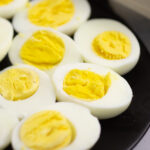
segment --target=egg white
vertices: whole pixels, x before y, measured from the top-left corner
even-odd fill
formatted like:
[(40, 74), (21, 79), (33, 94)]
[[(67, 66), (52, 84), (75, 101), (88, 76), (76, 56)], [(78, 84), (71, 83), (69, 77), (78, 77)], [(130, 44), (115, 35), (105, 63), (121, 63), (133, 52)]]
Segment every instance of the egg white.
[(27, 4), (28, 0), (13, 0), (12, 2), (6, 5), (0, 6), (0, 17), (6, 18), (10, 18), (14, 16), (14, 15), (22, 9), (25, 8), (26, 4)]
[[(131, 87), (130, 86), (125, 79), (120, 76), (120, 75), (109, 69), (98, 65), (85, 63), (79, 63), (75, 64), (70, 64), (62, 66), (56, 69), (53, 75), (53, 82), (55, 87), (57, 100), (59, 101), (70, 102), (76, 103), (84, 106), (88, 108), (92, 113), (92, 114), (101, 119), (105, 119), (114, 117), (120, 114), (126, 110), (129, 106), (132, 100), (132, 96), (133, 96)], [(65, 77), (67, 73), (69, 73), (72, 69), (87, 70), (91, 71), (100, 75), (105, 75), (109, 72), (112, 74), (114, 79), (112, 79), (111, 84), (106, 94), (106, 95), (99, 99), (91, 102), (88, 102), (78, 98), (72, 96), (67, 94), (63, 89), (63, 82)]]
[(17, 35), (14, 39), (8, 54), (10, 60), (12, 64), (22, 64), (24, 63), (19, 54), (20, 51), (24, 43), (31, 37), (33, 33), (39, 30), (43, 30), (50, 31), (62, 39), (64, 43), (65, 47), (65, 52), (64, 56), (62, 60), (59, 64), (55, 65), (54, 67), (47, 70), (42, 70), (44, 71), (50, 75), (51, 75), (54, 70), (59, 66), (70, 63), (70, 64), (74, 63), (81, 62), (83, 61), (79, 52), (78, 53), (78, 48), (73, 40), (69, 37), (64, 34), (63, 34), (52, 29), (40, 28), (35, 28), (35, 29), (26, 33)]
[(13, 28), (9, 21), (5, 20), (7, 19), (0, 18), (0, 61), (5, 57), (11, 45), (13, 36)]
[[(85, 23), (79, 28), (75, 34), (74, 38), (80, 50), (80, 52), (86, 62), (103, 65), (104, 66), (106, 66), (114, 70), (120, 74), (122, 75), (127, 73), (134, 68), (138, 61), (140, 56), (140, 48), (139, 43), (137, 39), (134, 35), (126, 26), (119, 22), (111, 19), (93, 19)], [(119, 60), (110, 60), (102, 58), (95, 53), (92, 48), (92, 43), (94, 39), (96, 36), (105, 31), (118, 31), (125, 34), (130, 40), (131, 42), (131, 53), (127, 58)]]
[(45, 105), (50, 105), (54, 103), (55, 103), (56, 99), (55, 93), (50, 79), (48, 75), (45, 72), (41, 71), (38, 69), (37, 68), (26, 65), (17, 65), (15, 66), (9, 67), (4, 70), (0, 72), (1, 73), (9, 69), (14, 68), (27, 68), (27, 69), (35, 71), (38, 74), (39, 78), (39, 87), (37, 91), (31, 96), (23, 100), (15, 101), (11, 101), (7, 100), (3, 97), (0, 94), (0, 107), (8, 109), (14, 112), (17, 116), (20, 119), (27, 115), (29, 112), (34, 110), (35, 109)]
[[(53, 105), (46, 107), (44, 107), (34, 112), (39, 112), (45, 110), (55, 110), (59, 112), (69, 120), (75, 128), (76, 134), (74, 141), (69, 145), (66, 147), (62, 149), (64, 150), (86, 150), (91, 148), (97, 141), (100, 135), (101, 130), (100, 125), (98, 121), (95, 117), (91, 115), (89, 111), (85, 108), (76, 104), (70, 103), (66, 103), (60, 102), (62, 103), (57, 103)], [(29, 148), (25, 146), (23, 142), (21, 140), (19, 134), (20, 129), (23, 123), (27, 120), (30, 115), (19, 123), (13, 132), (12, 141), (12, 145), (14, 149), (15, 150), (20, 150), (23, 146), (24, 150), (30, 150)], [(31, 116), (33, 114), (32, 112)]]
[(18, 120), (14, 113), (8, 110), (7, 110), (0, 108), (0, 150), (4, 149), (10, 144), (12, 131), (13, 129), (19, 121)]
[[(78, 27), (84, 22), (88, 19), (91, 13), (91, 9), (89, 4), (87, 0), (72, 0), (73, 3), (75, 7), (75, 13), (72, 19), (67, 23), (58, 27), (57, 30), (61, 32), (65, 33), (69, 35), (73, 34)], [(23, 33), (29, 31), (27, 30), (33, 29), (38, 26), (34, 25), (36, 24), (31, 23), (27, 16), (28, 8), (24, 9), (26, 10), (23, 10), (15, 15), (13, 19), (13, 25), (16, 31), (19, 32)], [(30, 3), (32, 5), (30, 6), (37, 4), (37, 3), (42, 0), (35, 0)], [(83, 10), (84, 8), (84, 12)], [(48, 26), (47, 28), (49, 28)]]

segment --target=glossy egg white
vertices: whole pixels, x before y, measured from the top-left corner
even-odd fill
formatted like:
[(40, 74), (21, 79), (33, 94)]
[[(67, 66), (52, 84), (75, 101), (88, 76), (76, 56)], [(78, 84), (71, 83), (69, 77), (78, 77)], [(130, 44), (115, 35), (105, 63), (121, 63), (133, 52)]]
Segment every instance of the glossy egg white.
[[(79, 28), (75, 34), (74, 38), (80, 50), (80, 52), (86, 62), (97, 64), (99, 64), (110, 68), (122, 75), (127, 73), (134, 68), (138, 61), (140, 56), (140, 48), (139, 43), (137, 39), (130, 29), (129, 31), (129, 29), (126, 26), (119, 22), (115, 20), (109, 19), (93, 19), (85, 23)], [(99, 56), (93, 51), (92, 47), (92, 43), (94, 39), (96, 36), (105, 31), (118, 31), (124, 34), (130, 39), (131, 43), (131, 53), (127, 58), (119, 60), (111, 60), (105, 59)]]
[[(77, 28), (84, 22), (88, 19), (91, 13), (91, 10), (90, 5), (87, 0), (72, 0), (73, 3), (75, 7), (75, 13), (72, 19), (67, 23), (58, 27), (57, 30), (59, 31), (70, 35), (74, 33)], [(31, 23), (29, 19), (28, 18), (27, 13), (29, 8), (25, 8), (27, 9), (23, 10), (15, 15), (13, 19), (13, 24), (16, 31), (19, 32), (23, 33), (29, 31), (27, 30), (33, 29), (38, 26), (34, 25), (36, 24)], [(33, 6), (42, 0), (35, 0), (31, 2), (30, 5)], [(83, 10), (84, 8), (84, 12)]]
[[(70, 64), (62, 66), (56, 69), (53, 75), (53, 82), (55, 87), (57, 99), (59, 101), (67, 102), (71, 102), (79, 104), (88, 108), (92, 113), (92, 114), (101, 119), (105, 119), (114, 117), (120, 114), (126, 110), (129, 106), (132, 100), (132, 96), (133, 96), (132, 90), (130, 86), (126, 80), (118, 74), (111, 70), (111, 69), (103, 67), (99, 65), (84, 63), (78, 63), (76, 64)], [(63, 89), (63, 82), (66, 75), (68, 73), (73, 69), (86, 70), (91, 71), (97, 74), (101, 75), (105, 75), (109, 72), (111, 73), (113, 77), (111, 83), (111, 84), (106, 94), (101, 98), (91, 102), (85, 101), (81, 99), (77, 98), (66, 93)]]
[(0, 19), (0, 61), (5, 57), (11, 45), (13, 36), (13, 28), (10, 22), (5, 19), (1, 18)]
[(19, 121), (18, 120), (14, 113), (8, 110), (7, 110), (0, 108), (0, 150), (2, 150), (6, 148), (10, 143), (11, 139), (12, 131), (16, 125)]
[[(57, 103), (53, 105), (46, 107), (42, 108), (38, 110), (31, 114), (45, 110), (54, 110), (59, 112), (71, 122), (75, 129), (76, 134), (74, 139), (71, 144), (63, 148), (63, 150), (84, 150), (91, 149), (97, 141), (99, 138), (101, 130), (100, 125), (97, 119), (93, 116), (91, 114), (88, 110), (88, 109), (85, 108), (76, 104), (70, 103), (66, 103), (60, 102), (62, 103)], [(24, 143), (21, 140), (19, 134), (20, 129), (23, 123), (27, 120), (30, 115), (19, 123), (13, 132), (12, 139), (12, 145), (14, 149), (15, 150), (20, 150), (23, 146), (24, 150), (31, 150), (30, 148), (26, 147)]]
[(12, 2), (6, 5), (4, 5), (0, 6), (0, 17), (6, 18), (10, 18), (14, 16), (16, 13), (25, 8), (26, 4), (27, 4), (28, 0), (13, 0)]
[(2, 96), (0, 94), (0, 107), (8, 109), (12, 111), (16, 114), (19, 119), (21, 118), (21, 119), (25, 116), (31, 111), (42, 106), (54, 104), (56, 100), (56, 98), (53, 87), (51, 81), (49, 77), (45, 72), (41, 71), (38, 69), (37, 68), (26, 65), (15, 65), (17, 66), (12, 66), (7, 68), (0, 72), (0, 74), (4, 72), (9, 69), (14, 68), (26, 68), (30, 70), (34, 71), (38, 74), (39, 78), (39, 87), (35, 93), (31, 96), (23, 100), (14, 101), (10, 101), (6, 99)]
[(49, 31), (53, 33), (57, 36), (61, 38), (63, 40), (65, 47), (65, 53), (63, 58), (61, 62), (52, 68), (51, 68), (47, 70), (42, 70), (51, 75), (54, 70), (59, 66), (70, 63), (74, 63), (81, 62), (83, 61), (79, 52), (78, 53), (78, 48), (73, 40), (69, 37), (64, 34), (63, 34), (52, 29), (41, 28), (37, 28), (31, 31), (25, 32), (27, 33), (17, 35), (14, 39), (8, 54), (10, 60), (12, 64), (22, 64), (24, 63), (19, 54), (22, 47), (25, 42), (31, 37), (33, 33), (40, 30), (44, 30)]

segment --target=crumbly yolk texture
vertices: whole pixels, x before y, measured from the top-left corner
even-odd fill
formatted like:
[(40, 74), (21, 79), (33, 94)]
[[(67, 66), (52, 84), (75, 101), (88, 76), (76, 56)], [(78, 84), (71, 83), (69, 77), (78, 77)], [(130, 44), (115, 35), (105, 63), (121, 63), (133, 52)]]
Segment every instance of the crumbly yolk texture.
[(74, 14), (75, 10), (74, 5), (71, 0), (41, 0), (41, 1), (30, 8), (28, 12), (28, 17), (31, 23), (32, 23), (39, 26), (49, 27), (56, 28), (60, 26), (65, 24), (71, 20)]
[(111, 75), (110, 73), (106, 74), (108, 75), (102, 76), (91, 71), (85, 70), (72, 69), (65, 77), (63, 83), (63, 90), (68, 94), (77, 98), (87, 101), (93, 101), (103, 97), (107, 92), (111, 84)]
[(0, 0), (0, 6), (6, 5), (14, 1), (15, 0)]
[(14, 69), (10, 69), (0, 74), (0, 95), (4, 97), (4, 98), (8, 100), (13, 101), (23, 100), (33, 95), (37, 90), (39, 86), (39, 77), (37, 73), (31, 70), (24, 68), (12, 68)]
[(93, 49), (96, 53), (99, 56), (105, 59), (111, 60), (115, 60), (124, 59), (128, 57), (130, 55), (131, 51), (131, 43), (128, 37), (124, 34), (120, 32), (116, 31), (106, 31), (96, 36), (97, 37), (93, 40), (92, 45)]
[(29, 119), (25, 121), (20, 130), (20, 135), (21, 139), (25, 145), (27, 147), (33, 150), (59, 150), (65, 147), (71, 143), (74, 139), (75, 135), (75, 131), (73, 126), (69, 121), (69, 120), (64, 117), (60, 112), (49, 110), (40, 112), (37, 113), (32, 115)]
[(36, 67), (40, 69), (45, 70), (49, 69), (53, 67), (61, 62), (64, 56), (65, 50), (65, 45), (62, 39), (51, 32), (49, 31), (41, 30), (36, 32), (25, 42), (20, 51), (20, 56), (24, 63), (35, 66)]

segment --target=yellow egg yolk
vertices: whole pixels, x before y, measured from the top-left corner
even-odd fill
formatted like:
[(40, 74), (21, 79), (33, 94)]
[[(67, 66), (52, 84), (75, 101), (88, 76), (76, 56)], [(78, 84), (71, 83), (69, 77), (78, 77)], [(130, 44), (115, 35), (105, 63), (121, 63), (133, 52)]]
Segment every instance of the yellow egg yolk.
[(63, 90), (68, 94), (77, 98), (84, 99), (82, 100), (89, 101), (93, 101), (103, 97), (107, 92), (111, 84), (111, 75), (109, 72), (106, 76), (102, 76), (93, 72), (87, 70), (83, 70), (73, 69), (65, 76), (63, 83)]
[(95, 51), (97, 55), (105, 59), (111, 60), (115, 60), (124, 59), (128, 57), (130, 55), (131, 51), (131, 43), (128, 37), (124, 34), (120, 32), (116, 31), (106, 31), (96, 36), (92, 43), (93, 50)]
[(43, 70), (49, 69), (53, 67), (61, 62), (64, 56), (65, 50), (65, 46), (63, 40), (59, 37), (57, 36), (53, 33), (49, 31), (46, 31), (43, 30), (35, 32), (27, 41), (26, 41), (22, 47), (20, 52), (20, 56), (24, 62), (24, 63), (35, 66), (36, 67)]
[(14, 1), (15, 0), (0, 0), (0, 6), (6, 5)]
[(10, 69), (0, 74), (0, 95), (4, 97), (6, 99), (12, 101), (23, 100), (33, 95), (37, 90), (39, 86), (39, 77), (37, 73), (31, 70), (24, 68), (12, 68), (14, 69)]
[(65, 24), (71, 20), (73, 16), (75, 11), (74, 6), (71, 0), (41, 0), (41, 1), (30, 8), (28, 12), (28, 17), (31, 23), (32, 23), (39, 26), (49, 27), (56, 28), (60, 26)]
[(50, 111), (46, 110), (48, 111), (42, 111), (32, 115), (32, 116), (25, 121), (20, 130), (20, 135), (21, 139), (25, 145), (26, 146), (31, 149), (36, 150), (59, 150), (65, 147), (71, 143), (74, 139), (75, 135), (75, 131), (73, 126), (60, 112), (54, 111)]

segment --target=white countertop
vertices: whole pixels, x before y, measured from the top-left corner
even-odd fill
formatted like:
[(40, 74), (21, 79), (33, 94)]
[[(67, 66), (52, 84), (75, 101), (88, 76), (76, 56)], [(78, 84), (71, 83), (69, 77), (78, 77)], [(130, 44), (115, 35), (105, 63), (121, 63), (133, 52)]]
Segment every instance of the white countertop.
[(145, 135), (135, 148), (132, 150), (150, 150), (150, 128)]

